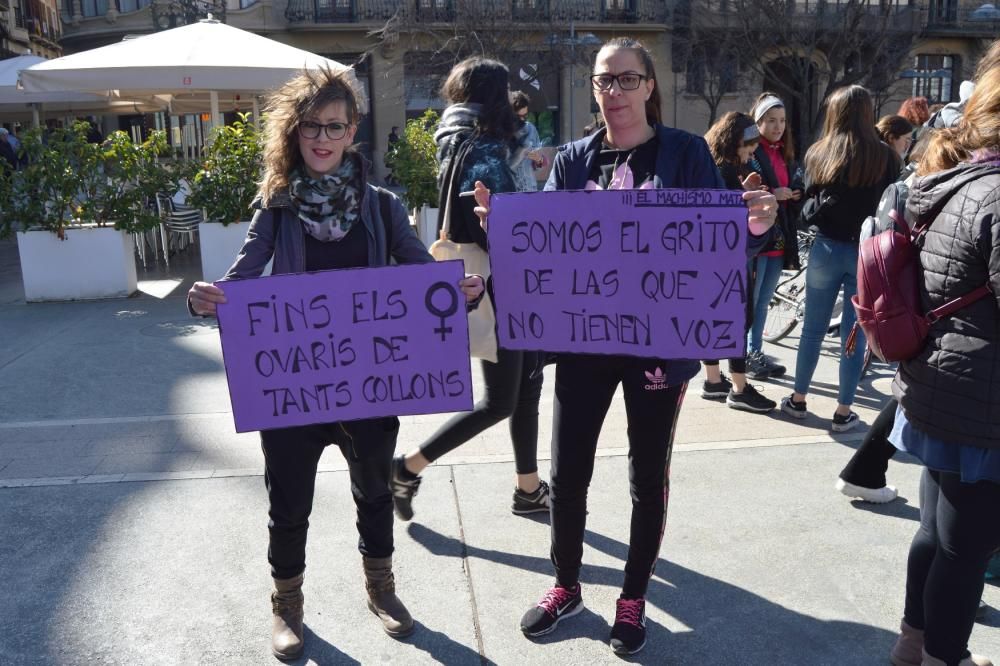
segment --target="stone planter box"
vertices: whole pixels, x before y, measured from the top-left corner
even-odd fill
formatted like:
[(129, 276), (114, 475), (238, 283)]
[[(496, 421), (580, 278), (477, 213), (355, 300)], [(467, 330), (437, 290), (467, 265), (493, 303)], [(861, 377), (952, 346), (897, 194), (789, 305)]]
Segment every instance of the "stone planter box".
[(109, 226), (84, 225), (68, 228), (65, 232), (66, 240), (60, 240), (55, 233), (44, 230), (30, 230), (17, 233), (17, 238), (26, 302), (86, 300), (129, 297), (137, 291), (137, 275), (132, 235)]
[[(204, 222), (199, 225), (199, 233), (200, 253), (204, 281), (213, 282), (223, 277), (234, 262), (245, 239), (250, 225), (250, 220), (226, 225), (215, 222)], [(271, 275), (271, 262), (269, 262), (262, 275)]]

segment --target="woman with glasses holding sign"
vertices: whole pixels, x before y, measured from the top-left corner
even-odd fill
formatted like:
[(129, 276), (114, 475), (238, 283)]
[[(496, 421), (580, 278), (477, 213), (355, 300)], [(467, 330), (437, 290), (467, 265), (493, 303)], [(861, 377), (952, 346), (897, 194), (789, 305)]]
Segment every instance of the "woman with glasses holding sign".
[[(387, 265), (392, 258), (399, 263), (425, 263), (434, 261), (410, 228), (406, 209), (394, 195), (369, 183), (369, 165), (351, 146), (360, 120), (363, 101), (350, 71), (335, 73), (325, 70), (302, 72), (279, 89), (268, 102), (263, 177), (250, 230), (236, 260), (222, 281), (259, 277), (272, 257), (274, 274)], [(391, 558), (393, 550), (393, 508), (389, 488), (390, 468), (400, 422), (394, 417), (272, 429), (260, 433), (265, 462), (265, 483), (269, 499), (269, 561), (274, 582), (272, 652), (280, 659), (296, 659), (303, 651), (303, 579), (306, 539), (319, 459), (327, 446), (335, 443), (347, 460), (355, 503), (369, 609), (381, 619), (385, 632), (394, 637), (407, 636), (414, 628), (413, 620), (395, 592)], [(188, 306), (193, 314), (212, 317), (225, 298), (223, 288), (197, 281), (188, 293)], [(459, 282), (468, 301), (475, 303), (483, 292), (483, 279), (474, 275)]]
[[(541, 636), (554, 630), (559, 622), (582, 610), (580, 576), (588, 495), (599, 433), (617, 387), (622, 384), (628, 423), (629, 478), (633, 509), (624, 584), (616, 606), (609, 642), (617, 654), (634, 654), (645, 645), (645, 594), (658, 554), (665, 525), (673, 434), (687, 382), (699, 372), (698, 361), (575, 354), (559, 354), (556, 367), (551, 486), (552, 560), (556, 570), (555, 585), (521, 618), (521, 630), (529, 637)], [(724, 184), (704, 139), (660, 124), (660, 98), (652, 58), (644, 46), (631, 38), (615, 38), (599, 50), (591, 81), (605, 126), (591, 136), (560, 148), (545, 190), (625, 189), (633, 187), (674, 188), (724, 188)], [(752, 256), (769, 237), (778, 206), (772, 194), (757, 190), (742, 196), (750, 204), (748, 255)], [(487, 187), (476, 183), (477, 211), (485, 223), (489, 202)]]

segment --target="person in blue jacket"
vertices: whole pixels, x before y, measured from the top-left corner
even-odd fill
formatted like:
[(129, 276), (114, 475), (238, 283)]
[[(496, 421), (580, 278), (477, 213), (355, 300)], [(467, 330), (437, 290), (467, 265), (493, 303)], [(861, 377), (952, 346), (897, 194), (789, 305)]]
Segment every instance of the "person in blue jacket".
[[(645, 596), (665, 526), (673, 432), (687, 383), (700, 370), (698, 361), (575, 354), (559, 354), (556, 364), (555, 395), (551, 473), (551, 557), (556, 570), (556, 583), (521, 619), (521, 630), (530, 638), (551, 632), (560, 621), (582, 610), (582, 596), (579, 582), (587, 509), (586, 496), (592, 475), (598, 437), (617, 387), (622, 385), (628, 421), (629, 479), (633, 508), (625, 578), (610, 637), (611, 647), (618, 654), (635, 654), (645, 645)], [(704, 138), (661, 125), (660, 101), (653, 61), (646, 47), (631, 38), (617, 38), (606, 43), (598, 53), (591, 82), (605, 126), (590, 136), (559, 149), (545, 190), (653, 188), (725, 188)], [(747, 253), (752, 257), (769, 237), (778, 210), (774, 196), (761, 190), (743, 194), (750, 207), (751, 238)], [(476, 183), (477, 212), (484, 218), (488, 210), (488, 189)]]

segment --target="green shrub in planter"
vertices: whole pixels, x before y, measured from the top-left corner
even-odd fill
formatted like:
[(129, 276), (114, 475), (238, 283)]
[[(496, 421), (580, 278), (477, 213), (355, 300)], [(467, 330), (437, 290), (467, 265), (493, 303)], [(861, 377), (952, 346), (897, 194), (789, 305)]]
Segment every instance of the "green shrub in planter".
[(13, 234), (13, 219), (10, 213), (12, 182), (11, 182), (13, 171), (6, 160), (0, 160), (0, 240), (8, 238)]
[(211, 142), (203, 152), (202, 163), (191, 181), (191, 195), (188, 200), (189, 205), (204, 210), (208, 220), (220, 222), (226, 225), (250, 218), (250, 205), (256, 195), (261, 174), (262, 156), (262, 144), (260, 135), (254, 124), (248, 121), (248, 114), (240, 114), (240, 120), (232, 124), (216, 128)]
[(438, 203), (438, 197), (436, 149), (434, 134), (438, 124), (439, 116), (435, 111), (429, 109), (420, 118), (407, 121), (401, 141), (396, 142), (392, 158), (392, 170), (394, 178), (407, 190), (403, 196), (409, 208), (415, 211), (424, 206), (435, 207)]
[(128, 232), (137, 232), (155, 227), (159, 220), (149, 204), (153, 192), (168, 178), (157, 158), (167, 150), (165, 132), (155, 132), (143, 144), (134, 144), (125, 132), (114, 132), (101, 144), (87, 142), (88, 123), (78, 122), (69, 128), (46, 131), (35, 129), (23, 136), (22, 147), (29, 159), (26, 166), (5, 176), (8, 186), (0, 202), (5, 207), (5, 233), (15, 230), (39, 229), (51, 231), (63, 239), (66, 227), (91, 223), (101, 227), (113, 224), (116, 229)]

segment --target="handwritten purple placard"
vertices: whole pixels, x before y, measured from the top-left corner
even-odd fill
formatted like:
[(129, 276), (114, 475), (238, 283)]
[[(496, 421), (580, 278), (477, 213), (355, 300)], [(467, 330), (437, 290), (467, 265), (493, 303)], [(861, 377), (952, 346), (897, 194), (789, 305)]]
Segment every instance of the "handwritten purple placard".
[(569, 191), (497, 195), (492, 198), (488, 235), (500, 346), (504, 348), (705, 360), (742, 356), (746, 294), (746, 241), (747, 209), (739, 192), (724, 190), (621, 190), (617, 191)]
[(444, 262), (285, 275), (215, 283), (225, 291), (227, 302), (218, 308), (222, 348), (237, 432), (386, 416), (462, 411), (472, 409), (472, 389), (465, 298), (456, 284), (464, 277), (462, 261)]

